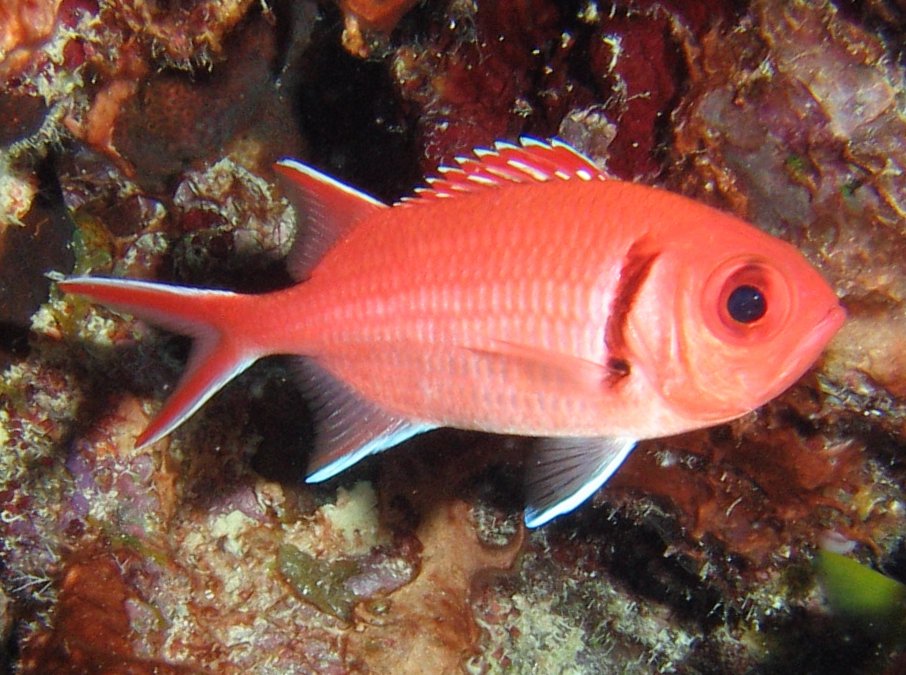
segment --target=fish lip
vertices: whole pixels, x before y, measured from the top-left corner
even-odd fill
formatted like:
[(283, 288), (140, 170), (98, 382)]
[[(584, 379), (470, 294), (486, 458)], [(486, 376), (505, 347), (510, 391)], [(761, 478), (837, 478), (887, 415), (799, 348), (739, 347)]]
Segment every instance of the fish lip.
[(784, 375), (801, 368), (801, 364), (806, 361), (809, 366), (819, 356), (833, 337), (840, 329), (846, 320), (847, 314), (845, 308), (838, 303), (832, 306), (805, 337), (796, 357), (794, 357), (784, 371)]
[(819, 322), (812, 334), (820, 337), (824, 336), (828, 341), (838, 332), (845, 322), (847, 317), (847, 313), (844, 307), (838, 303), (831, 307), (827, 313)]

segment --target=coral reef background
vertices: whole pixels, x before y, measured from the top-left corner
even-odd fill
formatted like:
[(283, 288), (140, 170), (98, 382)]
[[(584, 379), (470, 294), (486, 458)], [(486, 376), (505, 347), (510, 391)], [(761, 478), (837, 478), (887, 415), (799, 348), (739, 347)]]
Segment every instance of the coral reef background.
[[(896, 673), (906, 667), (901, 591), (887, 591), (896, 610), (847, 612), (821, 579), (881, 572), (880, 588), (898, 589), (906, 577), (906, 7), (902, 0), (659, 0), (497, 0), (341, 0), (336, 3), (234, 0), (11, 0), (0, 4), (0, 663), (7, 672), (219, 672)], [(290, 283), (281, 262), (303, 226), (280, 191), (270, 165), (281, 156), (297, 156), (385, 200), (399, 199), (456, 154), (523, 134), (562, 137), (624, 178), (662, 185), (745, 217), (799, 247), (836, 288), (851, 317), (815, 371), (776, 401), (728, 426), (643, 444), (590, 504), (538, 531), (523, 531), (521, 477), (526, 440), (450, 431), (430, 433), (315, 488), (301, 482), (312, 431), (288, 362), (275, 358), (254, 366), (169, 439), (137, 452), (132, 443), (184, 366), (187, 341), (57, 292), (46, 272), (117, 275), (259, 292)], [(859, 566), (825, 569), (819, 548), (843, 552)]]

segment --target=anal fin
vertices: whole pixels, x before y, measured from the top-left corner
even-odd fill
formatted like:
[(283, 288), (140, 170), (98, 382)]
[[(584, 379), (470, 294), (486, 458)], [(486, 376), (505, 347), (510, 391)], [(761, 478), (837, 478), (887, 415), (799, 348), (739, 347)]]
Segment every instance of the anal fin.
[(308, 483), (322, 482), (345, 470), (366, 457), (394, 446), (417, 434), (434, 429), (433, 425), (395, 415), (367, 400), (312, 360), (302, 359), (299, 364), (305, 394), (312, 403), (315, 420), (315, 449), (309, 464)]
[(617, 437), (565, 437), (541, 439), (528, 465), (526, 481), (527, 505), (524, 518), (526, 526), (532, 528), (541, 526), (556, 517), (574, 510), (604, 484), (622, 463), (637, 443), (636, 439)]

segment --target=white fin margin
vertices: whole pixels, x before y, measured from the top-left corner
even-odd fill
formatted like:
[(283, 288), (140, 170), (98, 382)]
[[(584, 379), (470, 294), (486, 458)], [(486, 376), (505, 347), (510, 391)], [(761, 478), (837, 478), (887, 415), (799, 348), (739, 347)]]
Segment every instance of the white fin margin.
[(637, 443), (636, 439), (616, 437), (547, 438), (539, 440), (539, 445), (528, 467), (526, 478), (527, 505), (524, 517), (526, 526), (530, 528), (539, 527), (556, 517), (572, 511), (588, 499), (604, 484), (623, 462)]
[(553, 139), (549, 142), (529, 137), (521, 137), (519, 145), (499, 140), (492, 148), (475, 148), (472, 156), (460, 156), (455, 158), (456, 166), (439, 166), (438, 175), (426, 179), (427, 186), (416, 190), (414, 196), (402, 199), (402, 203), (407, 204), (451, 198), (466, 193), (473, 193), (515, 183), (540, 183), (554, 180), (569, 181), (613, 180), (615, 178), (598, 166), (591, 159), (560, 139)]
[(314, 483), (329, 479), (370, 455), (380, 452), (401, 443), (411, 437), (432, 429), (433, 425), (395, 415), (366, 399), (313, 360), (299, 359), (299, 367), (306, 396), (312, 401), (312, 408), (315, 419), (315, 448), (309, 463), (310, 471), (305, 482)]
[(305, 280), (329, 249), (345, 236), (360, 222), (373, 213), (387, 207), (382, 202), (311, 167), (293, 159), (282, 159), (273, 166), (282, 179), (287, 195), (294, 205), (301, 222), (306, 222), (309, 228), (301, 228), (288, 258), (287, 268), (295, 280)]

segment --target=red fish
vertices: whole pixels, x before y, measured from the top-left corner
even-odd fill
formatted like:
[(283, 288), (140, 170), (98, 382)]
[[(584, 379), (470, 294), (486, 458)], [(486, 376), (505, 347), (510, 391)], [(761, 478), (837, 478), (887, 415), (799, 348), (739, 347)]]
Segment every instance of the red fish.
[(290, 269), (299, 284), (273, 293), (250, 295), (118, 279), (74, 278), (60, 282), (60, 288), (196, 338), (185, 376), (136, 444), (147, 445), (170, 433), (231, 379), (262, 356), (279, 353), (298, 354), (316, 413), (316, 444), (307, 481), (324, 481), (363, 458), (422, 432), (442, 426), (541, 437), (527, 471), (527, 525), (537, 526), (576, 507), (608, 479), (639, 439), (666, 436), (731, 420), (781, 394), (811, 366), (846, 316), (830, 287), (794, 248), (729, 215), (670, 192), (616, 180), (566, 144), (525, 139), (518, 145), (500, 143), (442, 171), (414, 196), (390, 207), (303, 164), (287, 159), (276, 164), (312, 230), (290, 257)]

